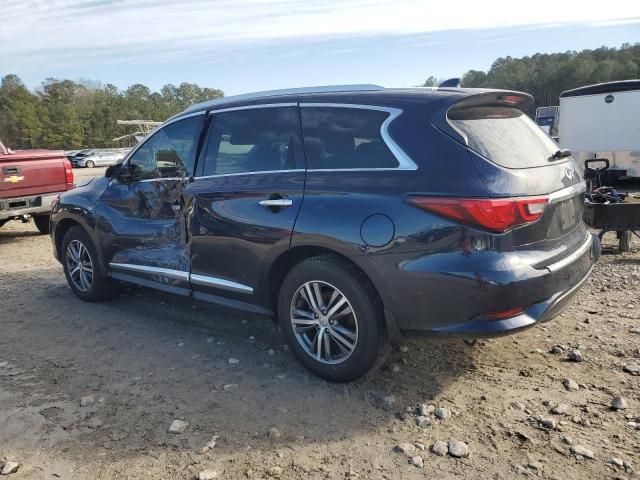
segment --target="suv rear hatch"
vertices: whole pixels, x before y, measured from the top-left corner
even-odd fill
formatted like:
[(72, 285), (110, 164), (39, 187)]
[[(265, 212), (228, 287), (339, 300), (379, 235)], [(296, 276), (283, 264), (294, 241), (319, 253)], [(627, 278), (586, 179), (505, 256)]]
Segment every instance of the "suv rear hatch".
[[(467, 146), (472, 164), (494, 202), (499, 205), (498, 199), (513, 200), (517, 216), (520, 211), (520, 221), (510, 228), (513, 248), (529, 247), (535, 244), (547, 243), (545, 250), (554, 251), (552, 245), (563, 239), (562, 253), (566, 255), (584, 243), (586, 233), (582, 223), (584, 186), (571, 158), (566, 156), (566, 152), (559, 152), (561, 148), (524, 113), (531, 107), (533, 97), (519, 92), (487, 91), (470, 95), (463, 90), (437, 101), (429, 105), (429, 113), (432, 123), (441, 130)], [(495, 218), (501, 212), (495, 210), (483, 212), (489, 218)], [(501, 228), (494, 228), (498, 233)]]

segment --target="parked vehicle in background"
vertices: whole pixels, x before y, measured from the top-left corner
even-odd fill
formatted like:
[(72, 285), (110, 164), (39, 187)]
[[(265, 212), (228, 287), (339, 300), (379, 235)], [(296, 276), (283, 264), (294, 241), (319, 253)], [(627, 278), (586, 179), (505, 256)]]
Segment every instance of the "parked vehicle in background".
[(350, 381), (363, 375), (383, 358), (388, 345), (404, 335), (454, 335), (469, 338), (510, 334), (559, 316), (587, 278), (600, 250), (598, 239), (588, 232), (582, 220), (584, 186), (569, 157), (526, 116), (533, 98), (520, 92), (453, 88), (386, 89), (375, 86), (345, 86), (278, 91), (224, 98), (196, 105), (167, 121), (135, 148), (122, 163), (108, 169), (105, 177), (61, 196), (52, 217), (52, 242), (71, 289), (84, 301), (99, 301), (116, 294), (119, 280), (275, 317), (294, 355), (312, 372), (330, 381)]
[(106, 150), (92, 150), (91, 152), (85, 155), (74, 157), (72, 163), (74, 167), (82, 167), (93, 168), (97, 166), (107, 166), (114, 165), (123, 158), (124, 154), (118, 151)]
[(621, 178), (640, 178), (640, 79), (591, 85), (563, 92), (560, 96), (559, 129), (559, 142), (562, 147), (571, 150), (573, 156), (583, 170), (585, 160), (597, 158), (609, 160), (609, 166), (607, 173), (612, 181)]
[(546, 106), (536, 108), (535, 122), (543, 131), (556, 140), (558, 137), (558, 116), (559, 106)]
[(43, 150), (27, 150), (11, 151), (0, 142), (0, 227), (10, 220), (21, 220), (26, 223), (32, 217), (38, 230), (44, 234), (49, 233), (51, 205), (54, 199), (61, 193), (73, 188), (74, 181), (72, 168), (63, 151)]

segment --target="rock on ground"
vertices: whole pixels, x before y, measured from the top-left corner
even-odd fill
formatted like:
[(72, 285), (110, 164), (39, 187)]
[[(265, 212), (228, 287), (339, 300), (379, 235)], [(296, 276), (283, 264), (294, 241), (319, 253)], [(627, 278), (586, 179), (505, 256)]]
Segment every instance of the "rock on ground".
[(611, 403), (611, 407), (615, 410), (622, 410), (627, 408), (627, 402), (625, 398), (621, 396), (617, 396), (612, 399)]
[(186, 429), (189, 424), (186, 421), (178, 420), (177, 419), (173, 421), (169, 427), (168, 432), (174, 434), (182, 434)]
[(571, 453), (575, 455), (579, 455), (585, 458), (592, 459), (594, 458), (594, 453), (589, 449), (585, 447), (581, 446), (572, 446), (571, 449)]
[(415, 445), (408, 443), (399, 443), (395, 448), (396, 451), (407, 455), (414, 453), (416, 449)]
[(467, 444), (461, 441), (452, 441), (454, 440), (448, 442), (448, 451), (451, 456), (458, 458), (463, 458), (469, 456), (469, 449)]
[(579, 386), (577, 382), (572, 379), (568, 378), (563, 381), (563, 384), (564, 388), (568, 391), (577, 391), (579, 390)]
[(568, 360), (574, 362), (583, 362), (584, 358), (580, 350), (575, 349), (575, 350), (570, 351), (567, 356)]
[(2, 475), (8, 475), (17, 472), (19, 465), (17, 462), (9, 461), (4, 464), (4, 465), (0, 473)]
[(212, 480), (216, 479), (218, 475), (217, 471), (213, 470), (205, 470), (198, 473), (198, 480)]
[(444, 420), (448, 419), (451, 415), (450, 409), (442, 407), (439, 407), (434, 410), (434, 415), (438, 418)]
[(421, 456), (415, 456), (411, 458), (410, 463), (416, 467), (419, 468), (424, 468), (424, 464), (423, 460)]
[(93, 395), (89, 395), (81, 398), (79, 403), (81, 407), (86, 407), (94, 404), (95, 402), (94, 396)]
[(427, 426), (431, 425), (431, 420), (429, 417), (423, 416), (418, 416), (416, 422), (419, 427), (427, 427)]
[(636, 376), (640, 375), (640, 366), (636, 363), (632, 363), (624, 365), (623, 370), (623, 371), (631, 374), (632, 375)]
[(431, 447), (431, 452), (439, 456), (443, 456), (447, 455), (448, 451), (448, 446), (446, 442), (442, 441), (436, 441)]

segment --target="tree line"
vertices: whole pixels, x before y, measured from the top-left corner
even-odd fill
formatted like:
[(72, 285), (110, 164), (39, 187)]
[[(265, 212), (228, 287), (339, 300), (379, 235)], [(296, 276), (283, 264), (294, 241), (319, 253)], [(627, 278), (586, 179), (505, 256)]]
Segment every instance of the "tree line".
[(96, 82), (47, 79), (34, 91), (29, 90), (17, 75), (10, 74), (3, 77), (0, 83), (0, 139), (9, 147), (14, 149), (29, 148), (67, 149), (111, 147), (127, 145), (114, 143), (113, 139), (133, 132), (132, 127), (117, 125), (117, 120), (140, 120), (163, 121), (194, 103), (224, 96), (222, 90), (201, 87), (196, 84), (183, 83), (178, 86), (168, 84), (162, 87), (159, 92), (153, 92), (145, 85), (135, 84), (123, 91), (110, 84), (102, 86)]
[[(558, 105), (560, 92), (591, 84), (620, 80), (640, 78), (640, 43), (624, 44), (619, 48), (602, 47), (597, 49), (548, 54), (537, 54), (520, 58), (506, 57), (497, 59), (487, 71), (470, 70), (463, 75), (461, 82), (463, 87), (499, 88), (522, 91), (533, 95), (535, 102), (532, 114), (538, 106)], [(425, 86), (437, 85), (437, 79), (432, 76), (427, 79)]]
[[(10, 74), (3, 77), (0, 83), (0, 139), (11, 148), (38, 148), (71, 149), (86, 147), (116, 147), (113, 139), (132, 132), (130, 127), (119, 126), (115, 121), (133, 119), (162, 121), (194, 103), (223, 96), (222, 90), (201, 87), (196, 84), (183, 83), (178, 86), (168, 84), (155, 93), (143, 84), (135, 84), (122, 91), (110, 83), (103, 86), (95, 82), (47, 79), (34, 92), (27, 88), (18, 76)], [(520, 58), (506, 57), (497, 59), (488, 71), (470, 70), (462, 76), (462, 86), (511, 89), (531, 93), (535, 99), (535, 106), (558, 105), (559, 95), (562, 91), (590, 84), (625, 79), (640, 78), (640, 43), (623, 45), (619, 48), (604, 47), (597, 49), (548, 54), (537, 54)], [(429, 76), (424, 86), (438, 85), (438, 79)]]

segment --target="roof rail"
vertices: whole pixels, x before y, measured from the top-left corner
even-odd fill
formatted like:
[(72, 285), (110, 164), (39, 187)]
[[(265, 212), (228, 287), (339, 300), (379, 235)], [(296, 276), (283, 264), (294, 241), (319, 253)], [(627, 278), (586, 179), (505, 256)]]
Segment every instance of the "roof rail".
[(240, 100), (246, 100), (278, 96), (293, 95), (315, 93), (345, 92), (364, 91), (374, 91), (385, 90), (382, 86), (370, 84), (358, 84), (354, 85), (319, 86), (315, 87), (305, 87), (265, 91), (237, 95), (215, 99), (195, 104), (189, 107), (185, 112), (194, 111)]

